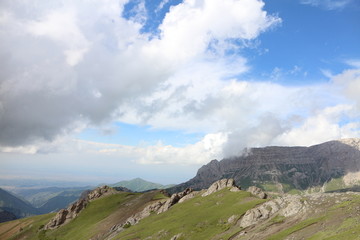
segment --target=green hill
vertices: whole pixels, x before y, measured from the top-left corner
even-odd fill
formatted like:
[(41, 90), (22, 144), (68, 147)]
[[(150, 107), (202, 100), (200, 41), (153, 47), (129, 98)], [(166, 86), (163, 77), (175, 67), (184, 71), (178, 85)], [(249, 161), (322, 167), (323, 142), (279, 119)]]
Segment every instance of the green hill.
[(173, 186), (175, 185), (164, 185), (147, 181), (140, 178), (136, 178), (134, 179), (125, 181), (121, 181), (117, 183), (110, 185), (112, 187), (124, 187), (129, 189), (132, 191), (137, 192), (141, 192), (150, 190), (155, 189), (165, 189)]
[(194, 198), (179, 204), (174, 205), (170, 210), (161, 214), (155, 214), (142, 220), (139, 224), (132, 226), (128, 229), (120, 233), (115, 239), (143, 239), (147, 238), (156, 239), (169, 239), (178, 234), (182, 233), (182, 239), (210, 239), (215, 236), (222, 233), (230, 228), (231, 224), (228, 223), (228, 219), (233, 215), (237, 215), (237, 218), (244, 214), (248, 210), (265, 201), (251, 196), (250, 193), (244, 191), (238, 192), (230, 192), (227, 188), (204, 198), (199, 195)]
[[(55, 214), (50, 214), (21, 219), (0, 224), (0, 239), (6, 239), (71, 240), (100, 239), (143, 240), (148, 239), (167, 240), (171, 239), (186, 240), (210, 239), (215, 240), (244, 240), (257, 239), (262, 240), (305, 239), (319, 240), (328, 239), (340, 239), (355, 240), (360, 238), (360, 193), (330, 193), (303, 195), (278, 195), (266, 200), (260, 199), (245, 191), (232, 192), (227, 188), (219, 191), (203, 197), (202, 192), (194, 193), (193, 197), (174, 205), (168, 210), (159, 214), (150, 211), (150, 216), (144, 218), (134, 225), (126, 223), (129, 218), (142, 211), (147, 206), (151, 206), (160, 199), (168, 199), (159, 190), (142, 193), (134, 193), (120, 192), (91, 201), (83, 211), (74, 219), (56, 229), (44, 231), (44, 227)], [(122, 223), (119, 232), (114, 232), (114, 226)], [(250, 224), (244, 225), (245, 218), (250, 219)]]
[(117, 194), (106, 196), (91, 202), (89, 204), (80, 214), (78, 217), (58, 229), (45, 231), (40, 229), (55, 215), (54, 213), (16, 220), (11, 222), (0, 224), (0, 239), (36, 239), (51, 240), (55, 239), (60, 240), (62, 239), (67, 240), (74, 239), (78, 240), (85, 239), (87, 240), (94, 236), (99, 235), (106, 234), (112, 226), (120, 221), (125, 220), (132, 215), (140, 210), (155, 197), (159, 195), (158, 191), (143, 193), (132, 193), (120, 192)]

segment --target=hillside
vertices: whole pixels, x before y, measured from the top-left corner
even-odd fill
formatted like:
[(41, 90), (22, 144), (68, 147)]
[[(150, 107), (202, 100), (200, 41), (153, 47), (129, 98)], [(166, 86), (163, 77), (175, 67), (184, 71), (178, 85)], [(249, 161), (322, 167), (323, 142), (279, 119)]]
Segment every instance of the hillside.
[(2, 213), (3, 219), (0, 219), (0, 223), (6, 220), (12, 214), (18, 218), (29, 216), (33, 215), (38, 213), (37, 209), (32, 206), (29, 203), (25, 202), (17, 197), (6, 191), (0, 188), (0, 209)]
[[(314, 240), (331, 239), (345, 239), (352, 240), (359, 239), (360, 233), (360, 193), (321, 193), (301, 195), (292, 195), (286, 194), (274, 195), (267, 199), (261, 199), (257, 197), (257, 190), (241, 191), (235, 187), (227, 184), (223, 185), (220, 181), (213, 184), (209, 189), (196, 192), (189, 190), (185, 193), (179, 193), (167, 198), (159, 190), (143, 193), (131, 193), (111, 191), (108, 195), (99, 196), (91, 201), (76, 217), (65, 224), (52, 229), (44, 230), (50, 219), (57, 219), (54, 214), (41, 215), (0, 224), (0, 239), (35, 239), (58, 240), (65, 239), (69, 240), (94, 239), (119, 239), (124, 240), (129, 239), (189, 240), (206, 239), (221, 240), (249, 239), (270, 240), (293, 239), (310, 239)], [(174, 204), (164, 209), (163, 205), (174, 201)], [(95, 196), (93, 191), (91, 196)]]
[(112, 226), (120, 221), (125, 220), (135, 213), (141, 210), (144, 206), (155, 198), (164, 197), (159, 191), (155, 191), (141, 194), (139, 193), (117, 192), (115, 190), (115, 193), (101, 197), (90, 202), (82, 212), (76, 218), (65, 225), (53, 230), (41, 230), (56, 214), (49, 214), (16, 220), (11, 222), (0, 224), (0, 239), (6, 239), (12, 237), (15, 239), (72, 239), (89, 239), (94, 236), (99, 235), (104, 235), (110, 230)]
[(356, 186), (360, 186), (360, 139), (346, 139), (338, 141), (332, 141), (321, 144), (308, 147), (275, 147), (255, 148), (249, 149), (241, 156), (226, 158), (220, 161), (214, 160), (200, 168), (195, 177), (186, 182), (169, 189), (170, 192), (177, 192), (189, 187), (196, 189), (201, 189), (206, 188), (213, 182), (222, 178), (233, 178), (242, 186), (247, 187), (253, 185), (260, 187), (267, 191), (284, 192), (288, 192), (295, 189), (300, 190), (305, 190), (309, 188), (320, 188), (327, 184), (327, 188), (322, 189), (332, 191), (339, 189), (350, 188)]
[(172, 185), (164, 185), (147, 181), (140, 178), (136, 178), (134, 179), (125, 181), (121, 181), (117, 183), (110, 185), (112, 187), (124, 187), (129, 189), (132, 191), (137, 192), (141, 192), (150, 190), (155, 189), (164, 189), (174, 186)]

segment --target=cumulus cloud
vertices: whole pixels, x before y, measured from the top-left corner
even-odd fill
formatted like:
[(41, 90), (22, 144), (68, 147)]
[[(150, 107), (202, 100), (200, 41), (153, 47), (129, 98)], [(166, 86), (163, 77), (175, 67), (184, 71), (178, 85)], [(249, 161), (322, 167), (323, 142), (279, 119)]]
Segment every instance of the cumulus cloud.
[(356, 69), (353, 69), (347, 70), (340, 74), (333, 77), (333, 82), (341, 88), (343, 94), (349, 99), (353, 101), (357, 104), (359, 110), (360, 108), (360, 68)]
[(273, 139), (272, 143), (282, 146), (284, 145), (288, 145), (308, 146), (336, 139), (356, 137), (360, 137), (360, 132), (359, 130), (360, 126), (360, 122), (344, 122), (343, 124), (339, 124), (342, 117), (351, 115), (354, 110), (351, 105), (337, 105), (332, 107), (328, 107), (324, 109), (318, 113), (308, 118), (303, 122), (301, 126), (295, 127), (276, 135), (275, 139)]
[[(115, 119), (117, 113), (125, 114), (126, 108), (120, 109), (123, 104), (151, 94), (155, 89), (182, 70), (188, 62), (211, 62), (214, 55), (220, 58), (225, 58), (225, 50), (235, 45), (227, 43), (230, 39), (250, 40), (255, 38), (262, 32), (280, 22), (279, 18), (269, 15), (262, 9), (264, 3), (256, 0), (200, 1), (188, 0), (170, 9), (159, 28), (161, 35), (157, 38), (149, 38), (149, 34), (141, 32), (144, 14), (144, 4), (139, 3), (138, 16), (133, 19), (126, 19), (121, 16), (126, 1), (89, 1), (85, 2), (63, 1), (49, 1), (45, 3), (35, 0), (30, 2), (16, 1), (2, 1), (0, 15), (0, 36), (2, 40), (0, 48), (0, 61), (3, 67), (0, 76), (0, 146), (20, 146), (40, 141), (52, 141), (59, 136), (68, 134), (90, 124), (95, 126)], [(240, 57), (234, 62), (239, 63), (238, 72), (243, 72), (245, 68), (245, 60)]]
[(340, 74), (331, 76), (330, 82), (305, 86), (285, 86), (270, 82), (255, 82), (232, 80), (223, 81), (218, 77), (224, 74), (220, 74), (215, 67), (203, 69), (199, 66), (195, 66), (195, 70), (188, 70), (194, 74), (180, 74), (170, 79), (150, 97), (138, 100), (135, 107), (130, 105), (126, 107), (127, 113), (122, 116), (121, 121), (145, 123), (157, 128), (166, 127), (172, 129), (179, 129), (190, 132), (202, 131), (223, 133), (226, 137), (226, 141), (222, 145), (222, 156), (239, 155), (245, 147), (261, 147), (271, 145), (298, 145), (307, 146), (330, 140), (344, 138), (360, 136), (359, 125), (359, 111), (356, 106), (359, 102), (358, 94), (360, 85), (358, 70), (346, 70)]
[[(330, 74), (331, 81), (309, 86), (285, 86), (268, 81), (250, 81), (241, 77), (251, 68), (240, 50), (261, 33), (282, 22), (279, 17), (267, 14), (263, 9), (264, 2), (256, 0), (187, 0), (171, 8), (159, 26), (159, 35), (154, 36), (141, 31), (147, 16), (144, 1), (139, 1), (134, 17), (129, 19), (121, 18), (125, 1), (45, 1), (25, 1), (1, 1), (0, 20), (0, 61), (3, 67), (0, 76), (0, 151), (4, 153), (49, 154), (53, 153), (93, 155), (116, 162), (124, 161), (142, 164), (203, 164), (212, 159), (239, 154), (243, 148), (271, 145), (307, 145), (336, 138), (360, 136), (358, 123), (360, 102), (359, 95), (360, 89), (359, 70), (351, 69), (337, 75)], [(101, 127), (110, 121), (120, 121), (132, 124), (146, 124), (155, 129), (168, 129), (186, 132), (202, 132), (205, 136), (197, 142), (183, 147), (175, 147), (161, 142), (150, 146), (130, 146), (89, 142), (73, 139), (72, 134), (90, 126)], [(286, 75), (297, 74), (302, 70), (295, 65)]]

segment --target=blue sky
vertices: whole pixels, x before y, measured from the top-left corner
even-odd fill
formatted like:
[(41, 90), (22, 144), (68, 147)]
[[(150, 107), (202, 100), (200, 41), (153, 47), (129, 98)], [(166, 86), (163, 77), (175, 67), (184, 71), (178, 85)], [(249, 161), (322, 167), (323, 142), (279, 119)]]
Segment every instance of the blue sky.
[(25, 178), (66, 179), (87, 182), (111, 182), (138, 177), (162, 183), (177, 183), (193, 177), (199, 167), (212, 160), (240, 154), (244, 148), (273, 145), (306, 146), (340, 138), (360, 137), (360, 3), (355, 0), (263, 0), (155, 0), (116, 0), (80, 2), (66, 1), (61, 2), (33, 0), (25, 2), (5, 0), (0, 5), (0, 56), (2, 67), (0, 78), (0, 173), (2, 178)]

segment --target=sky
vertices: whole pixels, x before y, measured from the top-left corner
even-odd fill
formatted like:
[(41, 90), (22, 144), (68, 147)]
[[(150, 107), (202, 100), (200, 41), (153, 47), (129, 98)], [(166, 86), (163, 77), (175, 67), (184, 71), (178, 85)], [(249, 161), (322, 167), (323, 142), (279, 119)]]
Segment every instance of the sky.
[(71, 1), (1, 0), (0, 8), (0, 179), (43, 179), (77, 181), (88, 183), (112, 182), (139, 177), (164, 184), (184, 182), (196, 175), (197, 169), (212, 160), (239, 155), (247, 148), (270, 146), (308, 146), (336, 139), (360, 137), (360, 2), (356, 0), (105, 0)]

